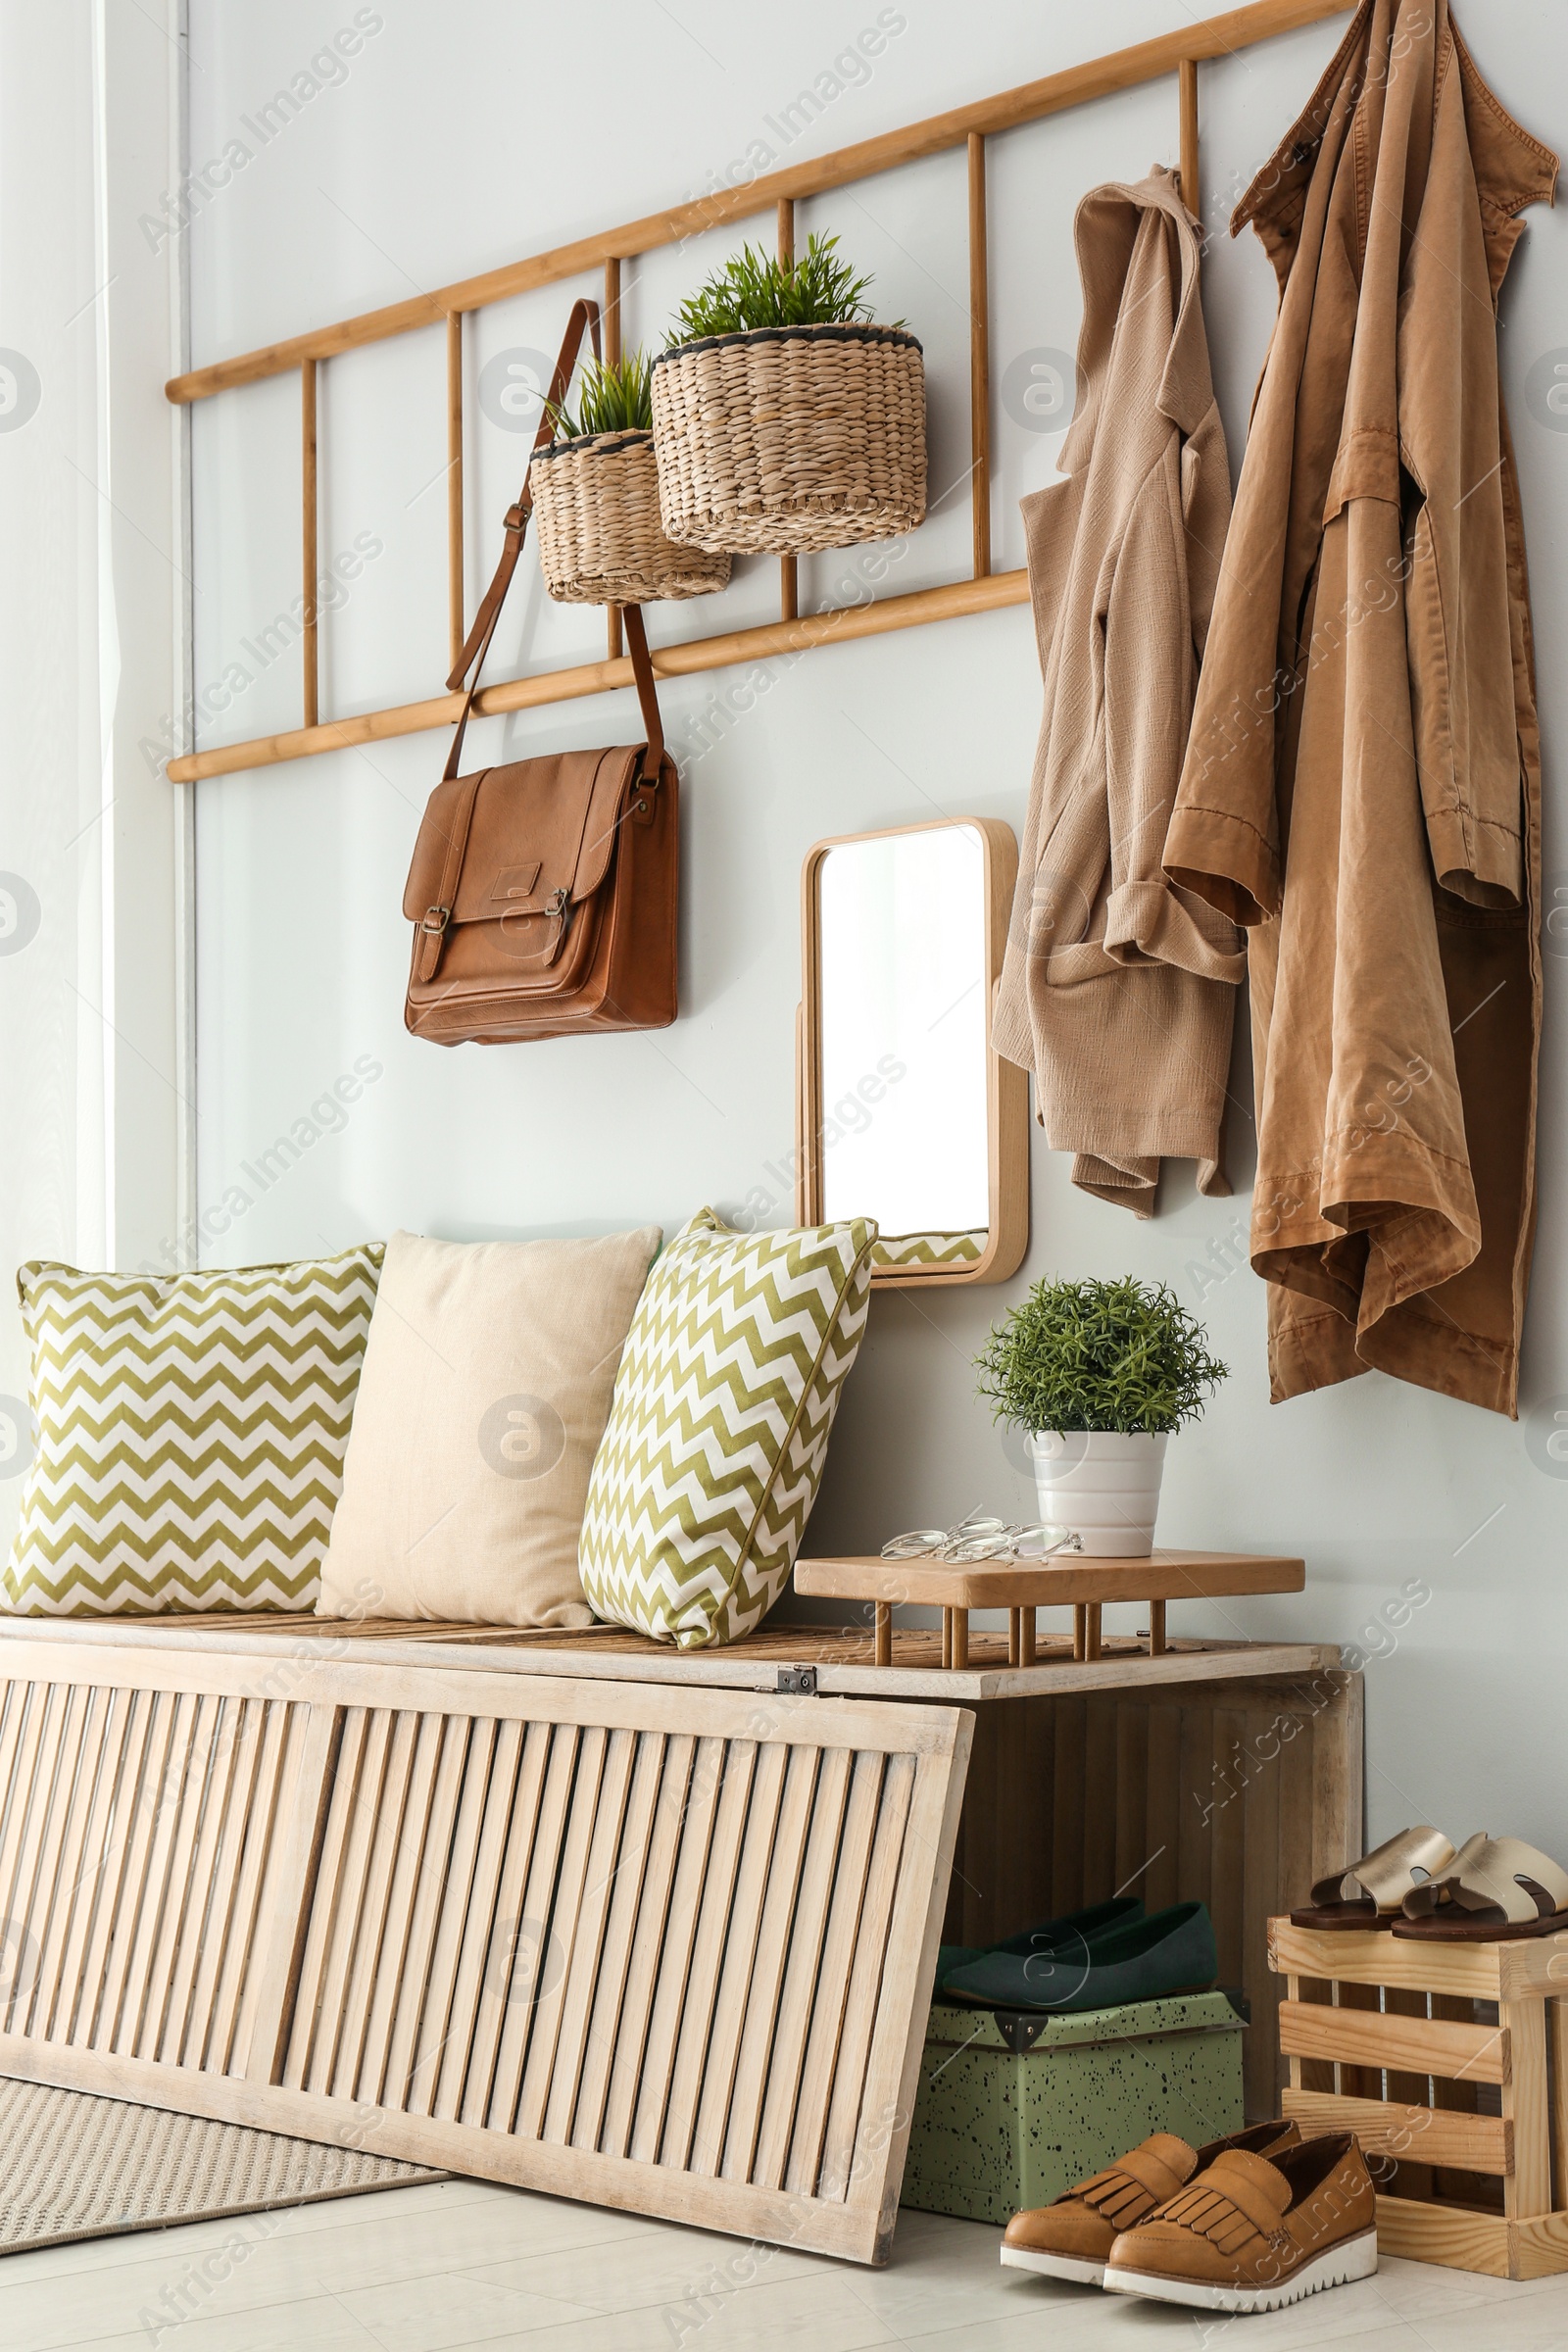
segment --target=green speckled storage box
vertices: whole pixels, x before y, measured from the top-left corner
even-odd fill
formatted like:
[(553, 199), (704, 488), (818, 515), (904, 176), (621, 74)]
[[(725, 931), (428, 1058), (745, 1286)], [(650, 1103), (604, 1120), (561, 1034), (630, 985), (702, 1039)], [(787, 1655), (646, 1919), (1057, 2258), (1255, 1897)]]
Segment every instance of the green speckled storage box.
[(1004, 2016), (961, 2006), (932, 2006), (901, 2197), (905, 2206), (1004, 2225), (1020, 2209), (1041, 2206), (1160, 2129), (1198, 2144), (1243, 2128), (1243, 2020), (1224, 1992), (1214, 1991), (1076, 2014)]

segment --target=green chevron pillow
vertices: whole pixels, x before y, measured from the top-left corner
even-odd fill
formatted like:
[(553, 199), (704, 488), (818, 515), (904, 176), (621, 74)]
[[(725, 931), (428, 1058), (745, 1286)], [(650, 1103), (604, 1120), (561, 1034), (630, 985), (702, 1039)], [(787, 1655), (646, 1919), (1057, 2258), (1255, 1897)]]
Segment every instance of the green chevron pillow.
[(0, 1586), (0, 1610), (52, 1614), (312, 1608), (317, 1597), (384, 1246), (370, 1243), (322, 1261), (165, 1276), (85, 1273), (54, 1262), (23, 1265), (17, 1282), (32, 1354), (31, 1404), (38, 1435), (8, 1568)]
[(624, 1345), (609, 1421), (590, 1479), (578, 1566), (585, 1593), (599, 1615), (685, 1649), (726, 1643), (752, 1632), (778, 1597), (788, 1580), (818, 1486), (838, 1398), (866, 1324), (875, 1225), (863, 1219), (810, 1229), (742, 1235), (703, 1209), (655, 1262)]

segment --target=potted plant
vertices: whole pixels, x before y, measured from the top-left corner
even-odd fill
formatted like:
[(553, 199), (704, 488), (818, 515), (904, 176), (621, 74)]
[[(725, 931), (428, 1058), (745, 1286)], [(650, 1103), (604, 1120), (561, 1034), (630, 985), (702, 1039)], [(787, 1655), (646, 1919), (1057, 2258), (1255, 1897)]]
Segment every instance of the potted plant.
[(1207, 1353), (1205, 1330), (1178, 1301), (1170, 1288), (1126, 1277), (1118, 1280), (1040, 1281), (995, 1329), (977, 1360), (980, 1394), (992, 1402), (994, 1418), (1015, 1424), (1027, 1433), (1034, 1461), (1040, 1515), (1078, 1536), (1083, 1553), (1093, 1556), (1147, 1557), (1152, 1549), (1166, 1438), (1202, 1413), (1205, 1399), (1228, 1374), (1228, 1367)]
[(542, 572), (550, 595), (559, 601), (620, 605), (687, 598), (722, 589), (729, 577), (729, 557), (672, 541), (662, 528), (655, 456), (649, 360), (640, 349), (615, 362), (592, 363), (583, 370), (574, 415), (564, 402), (550, 406), (552, 439), (533, 456), (530, 478)]
[(746, 246), (683, 305), (665, 350), (652, 364), (652, 401), (662, 524), (670, 538), (712, 550), (791, 555), (899, 535), (924, 518), (926, 483), (925, 406), (922, 347), (903, 326), (874, 324), (864, 299), (869, 282), (838, 258), (836, 238), (811, 235), (800, 259), (785, 263)]

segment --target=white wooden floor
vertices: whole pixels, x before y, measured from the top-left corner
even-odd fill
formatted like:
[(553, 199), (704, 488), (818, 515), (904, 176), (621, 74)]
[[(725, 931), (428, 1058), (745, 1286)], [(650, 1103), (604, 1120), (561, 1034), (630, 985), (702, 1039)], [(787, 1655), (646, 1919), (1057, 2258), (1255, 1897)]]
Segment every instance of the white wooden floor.
[(918, 2345), (919, 2352), (1173, 2351), (1369, 2344), (1377, 2352), (1568, 2352), (1568, 2278), (1517, 2285), (1394, 2261), (1375, 2279), (1326, 2293), (1277, 2316), (1224, 2321), (1035, 2280), (999, 2268), (995, 2229), (912, 2214), (902, 2217), (893, 2263), (880, 2273), (477, 2183), (451, 2181), (244, 2219), (50, 2249), (0, 2260), (0, 2347), (15, 2352), (80, 2346), (120, 2352), (443, 2352), (519, 2344), (534, 2352), (858, 2352), (860, 2347)]

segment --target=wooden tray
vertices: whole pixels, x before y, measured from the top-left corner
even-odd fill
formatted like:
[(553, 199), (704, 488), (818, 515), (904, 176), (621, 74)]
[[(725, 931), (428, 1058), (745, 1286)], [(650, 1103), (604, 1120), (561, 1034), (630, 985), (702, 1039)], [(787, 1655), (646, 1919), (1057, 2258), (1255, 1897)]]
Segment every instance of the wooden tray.
[(1216, 1552), (1159, 1549), (1142, 1558), (1088, 1558), (1076, 1554), (1035, 1563), (1020, 1561), (946, 1562), (932, 1558), (888, 1559), (879, 1555), (799, 1560), (794, 1571), (795, 1591), (802, 1595), (872, 1602), (875, 1608), (875, 1662), (883, 1666), (892, 1662), (892, 1607), (908, 1602), (943, 1610), (943, 1666), (954, 1670), (967, 1667), (969, 1611), (1005, 1608), (1009, 1614), (1009, 1663), (1030, 1666), (1036, 1659), (1036, 1612), (1041, 1606), (1074, 1607), (1074, 1658), (1095, 1661), (1102, 1655), (1102, 1610), (1104, 1602), (1149, 1601), (1148, 1654), (1160, 1655), (1166, 1648), (1166, 1608), (1169, 1600), (1303, 1590), (1306, 1572), (1303, 1559)]

